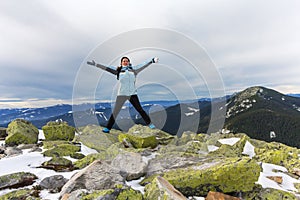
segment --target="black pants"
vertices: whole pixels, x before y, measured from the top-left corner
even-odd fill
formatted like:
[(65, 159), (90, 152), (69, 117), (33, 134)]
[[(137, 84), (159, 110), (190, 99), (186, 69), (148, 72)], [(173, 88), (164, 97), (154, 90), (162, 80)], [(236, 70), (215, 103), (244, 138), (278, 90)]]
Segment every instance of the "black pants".
[(133, 95), (129, 96), (117, 96), (117, 97), (114, 109), (112, 114), (111, 115), (107, 124), (107, 128), (110, 130), (115, 122), (115, 120), (121, 109), (126, 100), (130, 100), (129, 101), (139, 113), (142, 117), (147, 125), (149, 125), (151, 122), (150, 118), (147, 114), (143, 109), (140, 103), (137, 95)]

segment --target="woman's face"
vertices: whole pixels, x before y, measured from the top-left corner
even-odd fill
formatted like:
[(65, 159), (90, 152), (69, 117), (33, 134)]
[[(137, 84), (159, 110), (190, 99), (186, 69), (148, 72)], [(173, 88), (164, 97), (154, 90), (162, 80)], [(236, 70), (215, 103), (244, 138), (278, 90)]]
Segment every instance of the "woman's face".
[(123, 66), (128, 66), (129, 64), (129, 60), (127, 58), (123, 58), (125, 59), (122, 59), (121, 64)]

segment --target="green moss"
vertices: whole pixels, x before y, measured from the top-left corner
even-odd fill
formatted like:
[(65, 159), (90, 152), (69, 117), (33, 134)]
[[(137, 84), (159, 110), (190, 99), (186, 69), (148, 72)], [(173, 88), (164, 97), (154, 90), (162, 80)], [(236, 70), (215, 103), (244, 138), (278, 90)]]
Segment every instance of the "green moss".
[(237, 191), (251, 191), (255, 184), (258, 179), (260, 172), (260, 166), (254, 161), (248, 158), (227, 158), (220, 162), (213, 164), (209, 167), (204, 167), (208, 165), (206, 164), (199, 166), (194, 166), (183, 169), (182, 168), (168, 171), (162, 176), (167, 180), (176, 188), (186, 196), (192, 196), (194, 195), (199, 196), (206, 195), (210, 191), (222, 191), (223, 193), (227, 193)]
[(18, 190), (10, 192), (4, 195), (0, 196), (0, 200), (10, 200), (17, 199), (15, 200), (20, 199), (26, 199), (26, 197), (30, 196), (28, 195), (30, 191), (29, 189), (20, 189), (22, 190)]
[(97, 197), (102, 197), (109, 194), (113, 193), (115, 191), (112, 189), (108, 189), (110, 190), (97, 190), (89, 194), (85, 195), (82, 196), (81, 200), (93, 200), (99, 198)]
[(93, 161), (98, 160), (111, 160), (114, 158), (120, 153), (121, 149), (119, 148), (120, 144), (116, 143), (110, 146), (110, 147), (105, 150), (107, 151), (102, 151), (99, 153), (94, 154), (90, 154), (84, 157), (84, 158), (74, 162), (74, 166), (79, 169), (81, 169), (87, 166), (93, 162)]
[(125, 189), (120, 192), (116, 199), (117, 200), (143, 200), (143, 196), (141, 192), (139, 191), (134, 190), (131, 188), (127, 188), (129, 189)]
[(43, 141), (43, 148), (46, 149), (50, 149), (56, 146), (63, 144), (69, 144), (69, 142), (64, 140), (55, 140), (51, 141)]
[(65, 158), (57, 157), (55, 157), (50, 160), (43, 163), (44, 166), (50, 165), (54, 165), (67, 166), (71, 166), (72, 164), (73, 163), (69, 160)]
[(80, 151), (80, 146), (69, 144), (61, 144), (57, 146), (52, 147), (54, 148), (49, 149), (44, 152), (43, 153), (44, 156), (53, 157), (69, 156), (75, 153), (76, 152)]
[(242, 196), (244, 200), (283, 200), (297, 200), (296, 196), (293, 194), (285, 191), (273, 189), (274, 188), (263, 188), (259, 185), (256, 185), (256, 186), (253, 191), (248, 192), (244, 193), (243, 194)]
[(260, 147), (255, 149), (256, 156), (252, 157), (258, 161), (284, 166), (284, 163), (292, 159), (298, 159), (298, 151), (297, 149), (280, 143), (274, 142), (270, 143), (260, 143)]

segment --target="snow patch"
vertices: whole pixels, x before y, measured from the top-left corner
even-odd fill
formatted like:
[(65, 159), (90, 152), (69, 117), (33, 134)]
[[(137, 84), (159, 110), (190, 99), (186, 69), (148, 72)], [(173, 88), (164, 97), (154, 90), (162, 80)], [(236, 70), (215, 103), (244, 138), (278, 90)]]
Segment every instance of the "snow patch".
[(250, 142), (246, 141), (244, 148), (242, 153), (246, 155), (249, 155), (250, 158), (254, 157), (256, 155), (254, 150), (255, 148)]
[(218, 141), (222, 144), (226, 144), (232, 146), (240, 140), (240, 138), (236, 138), (232, 137), (234, 138), (219, 139)]

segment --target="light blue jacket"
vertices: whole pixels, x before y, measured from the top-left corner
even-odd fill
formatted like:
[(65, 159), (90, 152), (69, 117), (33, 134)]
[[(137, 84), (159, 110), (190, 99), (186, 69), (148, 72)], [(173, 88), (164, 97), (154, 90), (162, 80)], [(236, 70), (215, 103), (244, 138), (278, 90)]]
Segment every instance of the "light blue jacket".
[[(137, 90), (135, 85), (136, 79), (137, 74), (154, 62), (154, 60), (153, 59), (149, 59), (149, 60), (141, 64), (134, 66), (122, 66), (119, 76), (120, 86), (118, 92), (118, 96), (122, 96), (121, 95), (125, 96), (129, 96), (137, 94)], [(95, 66), (99, 68), (109, 72), (115, 75), (117, 75), (118, 74), (117, 67), (110, 66), (106, 66), (101, 64), (95, 64)]]

